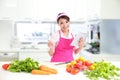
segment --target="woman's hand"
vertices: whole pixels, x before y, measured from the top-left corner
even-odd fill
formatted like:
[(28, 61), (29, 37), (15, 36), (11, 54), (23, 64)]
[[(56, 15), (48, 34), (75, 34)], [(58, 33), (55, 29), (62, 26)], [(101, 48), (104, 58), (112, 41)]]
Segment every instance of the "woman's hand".
[(85, 40), (82, 38), (80, 38), (78, 42), (79, 49), (81, 46), (81, 49), (84, 45)]
[(55, 47), (53, 43), (51, 42), (53, 41), (48, 41), (49, 52), (48, 50), (48, 52), (50, 56), (52, 56), (54, 52), (54, 47)]
[(82, 38), (80, 38), (78, 42), (78, 45), (79, 47), (75, 49), (74, 53), (77, 54), (79, 52), (81, 52), (79, 51), (83, 48), (85, 40)]

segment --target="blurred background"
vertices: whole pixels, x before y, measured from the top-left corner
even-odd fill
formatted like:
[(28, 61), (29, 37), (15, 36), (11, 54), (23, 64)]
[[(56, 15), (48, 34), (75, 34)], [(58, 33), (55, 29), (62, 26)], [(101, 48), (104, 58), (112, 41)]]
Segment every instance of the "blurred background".
[(115, 60), (119, 61), (120, 53), (119, 51), (120, 47), (120, 31), (119, 33), (120, 27), (120, 0), (57, 0), (53, 1), (47, 0), (0, 0), (0, 61), (9, 61), (15, 59), (25, 59), (26, 57), (30, 57), (35, 59), (38, 60), (45, 61), (49, 61), (50, 57), (47, 52), (48, 50), (47, 41), (51, 34), (58, 30), (59, 28), (57, 24), (56, 23), (56, 17), (58, 13), (63, 12), (64, 12), (70, 16), (71, 22), (70, 28), (76, 35), (79, 31), (80, 32), (87, 34), (85, 45), (82, 51), (77, 55), (75, 55), (75, 57), (82, 56), (94, 60), (104, 59), (111, 60)]

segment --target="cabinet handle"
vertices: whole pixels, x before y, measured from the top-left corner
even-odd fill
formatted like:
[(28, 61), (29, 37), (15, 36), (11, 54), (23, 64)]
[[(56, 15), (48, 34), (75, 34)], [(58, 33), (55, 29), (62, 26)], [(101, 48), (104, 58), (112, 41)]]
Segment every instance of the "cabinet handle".
[(4, 55), (8, 55), (8, 53), (4, 53)]

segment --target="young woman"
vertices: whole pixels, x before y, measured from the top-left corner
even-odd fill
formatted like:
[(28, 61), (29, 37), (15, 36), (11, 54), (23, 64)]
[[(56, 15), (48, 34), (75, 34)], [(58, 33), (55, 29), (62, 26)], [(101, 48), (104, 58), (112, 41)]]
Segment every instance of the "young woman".
[(74, 36), (70, 31), (69, 28), (70, 24), (70, 20), (69, 16), (68, 16), (64, 13), (59, 13), (57, 17), (57, 23), (60, 28), (60, 30), (59, 30), (53, 34), (52, 35), (50, 39), (48, 41), (49, 52), (48, 52), (51, 57), (51, 62), (69, 62), (73, 60), (74, 59), (73, 54), (77, 54), (82, 49), (84, 45), (84, 41), (83, 38), (80, 38), (79, 42), (78, 43), (79, 47), (72, 46), (71, 44), (72, 40), (73, 42)]

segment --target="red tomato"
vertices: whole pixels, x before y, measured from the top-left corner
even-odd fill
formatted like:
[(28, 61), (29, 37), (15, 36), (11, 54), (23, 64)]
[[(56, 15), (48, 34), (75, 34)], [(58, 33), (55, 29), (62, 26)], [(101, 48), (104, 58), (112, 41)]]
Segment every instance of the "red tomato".
[(69, 74), (71, 71), (71, 67), (67, 67), (66, 70)]
[(77, 63), (73, 66), (76, 68), (80, 69), (80, 68), (82, 65), (82, 63)]
[(90, 70), (94, 70), (95, 68), (94, 64), (93, 66), (92, 64), (89, 68)]
[(92, 62), (88, 60), (86, 60), (85, 63), (86, 66), (91, 66), (92, 64)]
[(71, 74), (75, 75), (76, 74), (80, 72), (80, 69), (76, 68), (72, 68), (71, 70)]
[(6, 69), (8, 68), (10, 64), (3, 64), (2, 67), (4, 70), (8, 70)]
[(84, 63), (80, 60), (76, 60), (76, 62), (82, 65)]
[(84, 65), (83, 64), (80, 68), (80, 70), (84, 70), (88, 69), (88, 67)]

